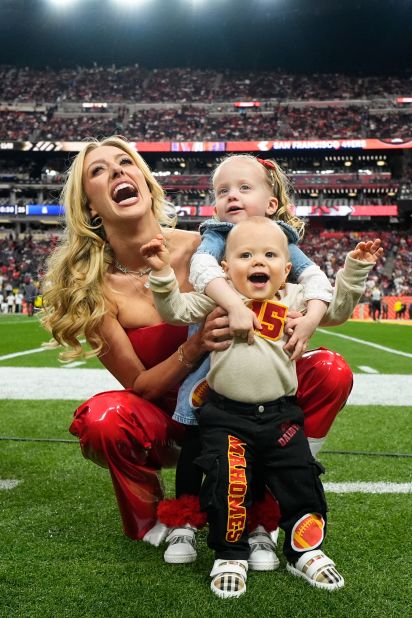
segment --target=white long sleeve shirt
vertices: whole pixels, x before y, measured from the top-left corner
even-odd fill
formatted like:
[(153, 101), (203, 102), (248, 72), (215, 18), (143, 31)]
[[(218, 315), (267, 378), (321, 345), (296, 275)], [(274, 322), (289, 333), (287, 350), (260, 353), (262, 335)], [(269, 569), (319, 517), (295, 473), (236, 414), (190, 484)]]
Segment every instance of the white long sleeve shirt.
[[(284, 336), (284, 326), (289, 309), (300, 311), (305, 310), (305, 301), (303, 285), (287, 283), (285, 289), (278, 292), (275, 297), (266, 301), (256, 301), (244, 300), (255, 312), (263, 327), (261, 331), (255, 331), (255, 340), (251, 346), (244, 339), (234, 338), (227, 350), (211, 352), (211, 367), (207, 377), (208, 385), (218, 393), (232, 399), (248, 403), (264, 402), (295, 394), (297, 389), (296, 364), (291, 361), (283, 349), (286, 340)], [(174, 272), (161, 278), (151, 273), (149, 280), (157, 309), (165, 321), (174, 324), (187, 324), (201, 321), (216, 307), (216, 303), (205, 295), (197, 292), (180, 293)], [(343, 269), (338, 273), (331, 303), (322, 321), (322, 325), (335, 325), (346, 321), (351, 315), (363, 291), (367, 276), (374, 264), (357, 260), (348, 256)]]

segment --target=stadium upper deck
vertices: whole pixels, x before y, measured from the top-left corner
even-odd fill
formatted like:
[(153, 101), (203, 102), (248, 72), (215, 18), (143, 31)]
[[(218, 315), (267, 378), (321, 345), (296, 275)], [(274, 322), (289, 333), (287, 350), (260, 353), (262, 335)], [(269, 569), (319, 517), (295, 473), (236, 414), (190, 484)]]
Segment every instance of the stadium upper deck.
[[(224, 152), (250, 151), (276, 157), (293, 181), (295, 189), (294, 201), (300, 216), (363, 219), (377, 216), (396, 221), (397, 216), (410, 220), (412, 129), (412, 77), (358, 77), (333, 74), (328, 75), (298, 76), (278, 71), (253, 72), (182, 69), (148, 70), (138, 66), (104, 68), (100, 67), (53, 70), (2, 66), (0, 70), (0, 195), (0, 216), (21, 219), (22, 215), (35, 218), (49, 212), (42, 205), (57, 204), (70, 152), (78, 150), (81, 141), (92, 136), (100, 137), (116, 133), (125, 135), (143, 153), (185, 222), (194, 224), (202, 217), (210, 215), (213, 198), (209, 189), (209, 171)], [(56, 219), (57, 211), (48, 220)]]
[(327, 75), (299, 76), (273, 71), (260, 72), (206, 71), (190, 69), (169, 69), (147, 70), (140, 67), (83, 68), (54, 71), (4, 66), (0, 68), (0, 140), (66, 140), (76, 141), (95, 135), (105, 135), (123, 132), (131, 141), (240, 140), (299, 139), (347, 139), (372, 138), (405, 140), (412, 138), (410, 98), (412, 91), (412, 77), (357, 77), (335, 74)]
[(149, 70), (136, 65), (123, 67), (101, 67), (66, 69), (55, 70), (48, 68), (40, 70), (27, 67), (0, 66), (0, 101), (11, 103), (59, 104), (63, 102), (83, 102), (104, 101), (114, 103), (181, 103), (191, 102), (206, 103), (239, 100), (296, 100), (303, 101), (318, 100), (361, 100), (386, 99), (412, 95), (412, 76), (378, 76), (362, 77), (338, 74), (295, 75), (280, 71), (217, 71), (182, 68)]

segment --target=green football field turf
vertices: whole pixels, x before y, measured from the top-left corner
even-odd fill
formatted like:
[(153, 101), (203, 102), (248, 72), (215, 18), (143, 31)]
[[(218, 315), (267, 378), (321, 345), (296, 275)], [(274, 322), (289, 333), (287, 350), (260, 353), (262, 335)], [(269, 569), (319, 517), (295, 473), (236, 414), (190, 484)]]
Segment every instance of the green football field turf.
[[(119, 617), (254, 616), (295, 617), (403, 617), (409, 615), (411, 586), (410, 527), (411, 493), (339, 493), (327, 491), (329, 507), (329, 531), (324, 550), (335, 559), (346, 581), (346, 588), (334, 593), (314, 589), (286, 573), (284, 558), (278, 572), (249, 573), (247, 595), (237, 600), (218, 600), (209, 590), (209, 571), (214, 557), (206, 545), (206, 532), (198, 533), (198, 561), (191, 565), (166, 565), (162, 558), (163, 549), (132, 541), (123, 535), (108, 472), (82, 459), (77, 442), (56, 441), (73, 439), (67, 431), (72, 413), (79, 401), (0, 399), (0, 479), (19, 482), (14, 488), (0, 490), (0, 618)], [(411, 485), (411, 439), (412, 411), (410, 406), (368, 405), (348, 405), (337, 418), (320, 459), (327, 470), (323, 480), (326, 484), (360, 482)], [(318, 334), (312, 339), (313, 347), (323, 345), (343, 353), (356, 375), (366, 371), (364, 366), (386, 376), (412, 374), (411, 326), (394, 324), (353, 322)], [(48, 338), (35, 319), (15, 316), (0, 316), (0, 357), (39, 349)], [(59, 367), (56, 349), (23, 354), (0, 360), (0, 377), (2, 367)], [(173, 495), (173, 470), (166, 470), (163, 475), (168, 495)], [(100, 367), (99, 363), (92, 359), (83, 367)], [(371, 343), (380, 347), (370, 347), (355, 340)]]

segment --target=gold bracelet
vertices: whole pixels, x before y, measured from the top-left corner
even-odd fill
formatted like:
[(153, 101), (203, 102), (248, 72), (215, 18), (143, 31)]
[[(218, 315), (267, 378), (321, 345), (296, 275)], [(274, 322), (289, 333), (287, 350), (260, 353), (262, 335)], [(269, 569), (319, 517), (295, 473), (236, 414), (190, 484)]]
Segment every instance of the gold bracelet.
[(183, 344), (181, 344), (178, 348), (177, 353), (178, 351), (178, 359), (181, 364), (190, 369), (193, 369), (196, 363), (188, 361), (185, 357), (183, 349)]

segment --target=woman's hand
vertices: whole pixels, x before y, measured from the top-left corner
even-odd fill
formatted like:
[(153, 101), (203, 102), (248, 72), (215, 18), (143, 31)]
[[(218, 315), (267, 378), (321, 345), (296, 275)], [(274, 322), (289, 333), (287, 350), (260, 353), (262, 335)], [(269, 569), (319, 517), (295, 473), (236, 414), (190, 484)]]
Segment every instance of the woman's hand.
[(229, 328), (229, 319), (227, 313), (224, 309), (217, 307), (206, 318), (203, 328), (200, 332), (201, 336), (201, 344), (204, 348), (205, 353), (208, 352), (227, 349), (231, 343), (231, 338)]
[(188, 338), (185, 344), (185, 355), (187, 359), (196, 364), (201, 361), (202, 357), (206, 354), (212, 351), (227, 349), (231, 343), (231, 338), (229, 332), (229, 322), (227, 314), (222, 308), (218, 307), (208, 315), (202, 328)]

